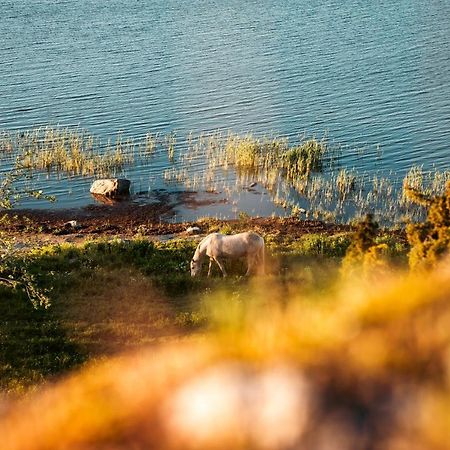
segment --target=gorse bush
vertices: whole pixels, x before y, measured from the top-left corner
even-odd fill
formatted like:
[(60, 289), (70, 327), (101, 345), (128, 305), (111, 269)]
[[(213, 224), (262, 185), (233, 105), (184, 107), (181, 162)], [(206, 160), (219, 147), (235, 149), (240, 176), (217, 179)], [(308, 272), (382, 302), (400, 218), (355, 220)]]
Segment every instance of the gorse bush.
[(388, 250), (387, 244), (383, 243), (377, 243), (376, 238), (378, 234), (379, 226), (375, 221), (372, 214), (367, 214), (365, 219), (358, 223), (352, 239), (342, 264), (342, 273), (348, 275), (353, 272), (362, 270), (365, 273), (370, 274), (374, 273), (375, 269), (381, 270), (387, 267), (386, 257)]
[(407, 198), (414, 203), (419, 204), (425, 207), (427, 211), (427, 215), (426, 220), (422, 223), (407, 225), (407, 235), (411, 248), (409, 256), (410, 267), (414, 269), (434, 267), (440, 259), (447, 254), (450, 248), (450, 182), (446, 182), (445, 192), (441, 195), (432, 196), (425, 194), (418, 189), (405, 184), (404, 191)]
[(349, 248), (348, 254), (357, 256), (358, 255), (362, 255), (368, 251), (370, 247), (374, 245), (376, 236), (378, 232), (379, 226), (374, 220), (373, 214), (367, 214), (364, 220), (360, 221), (356, 226), (356, 228), (352, 242)]

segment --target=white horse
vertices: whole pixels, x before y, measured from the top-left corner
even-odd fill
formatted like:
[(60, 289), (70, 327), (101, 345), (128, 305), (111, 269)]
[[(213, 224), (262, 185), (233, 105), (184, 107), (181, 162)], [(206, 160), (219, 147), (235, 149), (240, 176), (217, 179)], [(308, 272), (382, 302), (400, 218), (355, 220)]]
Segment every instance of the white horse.
[(213, 260), (217, 263), (225, 278), (227, 275), (223, 262), (223, 258), (229, 258), (234, 259), (246, 256), (248, 267), (246, 275), (249, 275), (254, 268), (259, 274), (264, 274), (265, 247), (263, 238), (254, 232), (245, 232), (234, 235), (225, 235), (218, 233), (212, 233), (205, 237), (198, 245), (191, 262), (191, 276), (194, 277), (199, 275), (201, 271), (203, 261), (206, 255), (210, 258), (209, 265), (208, 276), (211, 275)]

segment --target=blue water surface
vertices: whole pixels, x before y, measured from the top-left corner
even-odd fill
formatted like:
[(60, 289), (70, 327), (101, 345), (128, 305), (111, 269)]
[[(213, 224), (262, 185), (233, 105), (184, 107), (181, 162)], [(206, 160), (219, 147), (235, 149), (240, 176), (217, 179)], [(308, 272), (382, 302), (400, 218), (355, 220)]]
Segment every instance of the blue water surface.
[[(123, 130), (125, 135), (140, 139), (148, 132), (175, 132), (179, 135), (224, 130), (261, 135), (270, 133), (287, 136), (294, 140), (301, 134), (324, 136), (343, 147), (342, 164), (359, 171), (404, 174), (414, 163), (429, 168), (450, 169), (450, 2), (446, 0), (421, 1), (417, 0), (191, 0), (0, 0), (0, 130), (21, 130), (43, 125), (80, 126), (105, 140)], [(53, 191), (61, 195), (59, 204), (67, 206), (84, 203), (90, 181), (80, 179), (68, 188), (54, 183)], [(160, 163), (129, 172), (145, 186), (162, 172)]]

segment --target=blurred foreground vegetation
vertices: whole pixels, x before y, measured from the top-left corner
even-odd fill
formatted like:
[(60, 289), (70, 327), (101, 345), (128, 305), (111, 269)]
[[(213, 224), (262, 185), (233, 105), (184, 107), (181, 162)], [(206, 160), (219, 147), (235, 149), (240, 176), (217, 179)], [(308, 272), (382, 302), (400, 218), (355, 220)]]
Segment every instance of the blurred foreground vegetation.
[[(361, 239), (364, 229), (371, 228), (369, 217), (350, 240), (349, 236), (308, 236), (296, 242), (273, 242), (269, 239), (269, 274), (264, 278), (190, 279), (186, 267), (196, 242), (185, 240), (154, 244), (145, 240), (89, 242), (81, 246), (63, 245), (34, 250), (27, 260), (28, 269), (43, 274), (41, 282), (52, 287), (52, 306), (35, 310), (25, 296), (3, 288), (2, 358), (2, 389), (15, 391), (82, 364), (81, 371), (24, 397), (21, 401), (5, 403), (0, 423), (3, 448), (14, 449), (246, 449), (447, 449), (450, 413), (450, 270), (446, 259), (431, 270), (412, 273), (407, 270), (406, 249), (400, 241), (379, 234), (366, 241)], [(390, 265), (361, 266), (342, 271), (342, 258), (351, 242), (350, 259), (371, 251), (372, 246), (385, 245), (389, 251), (382, 253)], [(242, 269), (238, 263), (232, 268), (236, 274)], [(104, 358), (119, 351), (119, 356)]]
[[(450, 410), (450, 274), (448, 257), (450, 228), (450, 185), (440, 196), (424, 197), (412, 187), (407, 191), (412, 201), (426, 202), (428, 215), (424, 224), (411, 224), (406, 233), (380, 230), (370, 214), (348, 233), (311, 234), (295, 239), (279, 232), (266, 234), (267, 252), (266, 277), (245, 278), (243, 262), (234, 262), (229, 269), (234, 275), (225, 280), (219, 277), (192, 279), (187, 269), (197, 241), (187, 238), (154, 243), (145, 238), (98, 240), (79, 245), (63, 244), (30, 249), (14, 254), (2, 268), (4, 277), (21, 267), (52, 300), (47, 308), (33, 306), (25, 289), (0, 286), (3, 320), (1, 324), (0, 379), (5, 398), (0, 419), (0, 434), (4, 448), (13, 449), (233, 449), (444, 449), (449, 448)], [(246, 224), (240, 223), (217, 230), (232, 233)], [(57, 377), (71, 370), (72, 374), (58, 382)], [(20, 401), (13, 400), (15, 394), (25, 393)]]

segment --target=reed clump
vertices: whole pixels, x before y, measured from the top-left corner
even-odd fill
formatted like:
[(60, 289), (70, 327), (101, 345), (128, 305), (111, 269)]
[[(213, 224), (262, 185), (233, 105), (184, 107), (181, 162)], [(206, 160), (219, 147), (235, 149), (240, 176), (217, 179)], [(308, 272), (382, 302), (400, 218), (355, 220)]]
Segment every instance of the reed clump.
[(356, 188), (357, 178), (354, 172), (348, 170), (344, 168), (340, 170), (336, 178), (336, 187), (338, 191), (338, 194), (341, 200), (344, 200), (350, 193), (354, 192)]
[(113, 139), (108, 140), (106, 144), (86, 131), (79, 128), (41, 127), (30, 130), (18, 132), (2, 132), (0, 136), (0, 150), (2, 158), (16, 158), (14, 163), (17, 169), (31, 171), (62, 172), (71, 175), (92, 175), (109, 176), (121, 171), (127, 166), (131, 165), (135, 162), (138, 146), (140, 156), (145, 157), (153, 155), (156, 144), (155, 136), (149, 133), (145, 136), (144, 141), (137, 146), (133, 139), (123, 137), (121, 132)]
[(301, 177), (309, 176), (310, 173), (322, 171), (323, 166), (323, 160), (327, 152), (327, 145), (325, 141), (319, 141), (315, 139), (307, 140), (294, 147), (290, 147), (287, 139), (279, 138), (265, 138), (259, 139), (249, 135), (242, 137), (235, 135), (229, 135), (225, 143), (224, 150), (224, 157), (227, 163), (241, 169), (264, 172), (276, 170), (285, 177), (291, 180)]
[(37, 129), (30, 135), (20, 136), (16, 143), (18, 150), (17, 165), (24, 169), (63, 172), (73, 175), (109, 175), (120, 170), (125, 166), (133, 163), (133, 155), (134, 145), (131, 140), (124, 140), (120, 134), (116, 137), (115, 141), (109, 141), (104, 149), (96, 142), (94, 137), (83, 131), (53, 128)]
[(307, 177), (313, 172), (320, 172), (323, 168), (323, 160), (327, 152), (327, 145), (325, 141), (319, 141), (315, 139), (310, 139), (292, 148), (285, 150), (281, 156), (282, 160), (282, 167), (286, 172), (287, 179), (295, 180), (296, 178)]
[(236, 167), (240, 169), (254, 171), (265, 170), (271, 167), (275, 163), (278, 167), (280, 164), (280, 156), (287, 150), (287, 140), (275, 138), (272, 139), (268, 138), (258, 139), (250, 135), (242, 137), (231, 134), (226, 140), (224, 146), (224, 153), (222, 162)]

